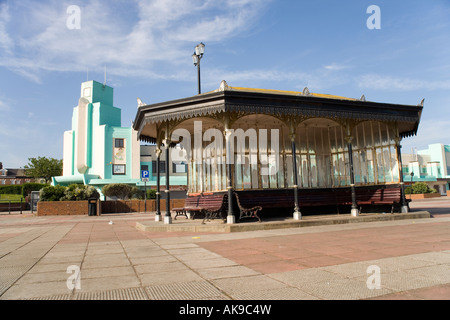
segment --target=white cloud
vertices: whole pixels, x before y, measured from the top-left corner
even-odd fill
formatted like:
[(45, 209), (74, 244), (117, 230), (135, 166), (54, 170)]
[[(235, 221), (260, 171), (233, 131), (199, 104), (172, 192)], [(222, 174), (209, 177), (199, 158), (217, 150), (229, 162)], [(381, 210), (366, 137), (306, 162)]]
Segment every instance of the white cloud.
[(357, 83), (360, 88), (365, 88), (387, 90), (400, 90), (404, 91), (421, 90), (439, 90), (443, 89), (446, 90), (450, 89), (450, 80), (441, 80), (429, 81), (414, 79), (380, 75), (376, 74), (367, 74), (355, 78)]
[[(0, 13), (0, 47), (9, 48), (9, 52), (0, 53), (0, 65), (8, 68), (38, 83), (40, 71), (82, 71), (100, 69), (107, 65), (109, 74), (139, 75), (152, 78), (160, 77), (157, 67), (162, 61), (168, 70), (165, 77), (178, 77), (176, 66), (186, 58), (186, 45), (202, 41), (223, 41), (247, 29), (257, 17), (267, 0), (254, 1), (250, 0), (218, 1), (206, 0), (163, 0), (131, 1), (119, 0), (112, 3), (100, 0), (94, 0), (81, 4), (81, 29), (69, 30), (66, 25), (67, 7), (73, 3), (52, 0), (42, 3), (27, 0), (19, 2), (11, 2), (10, 7), (2, 6)], [(27, 27), (16, 28), (8, 27), (14, 15), (27, 22)], [(120, 13), (126, 6), (127, 16)], [(144, 74), (142, 70), (151, 70)]]

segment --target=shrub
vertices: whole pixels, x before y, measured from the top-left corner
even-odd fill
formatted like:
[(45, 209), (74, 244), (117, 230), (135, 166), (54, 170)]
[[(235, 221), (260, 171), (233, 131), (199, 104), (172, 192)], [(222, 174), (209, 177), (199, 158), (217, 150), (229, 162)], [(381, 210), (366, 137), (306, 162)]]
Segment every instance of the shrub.
[(62, 186), (46, 186), (40, 190), (40, 201), (58, 201), (64, 197), (65, 193), (66, 187)]
[(100, 196), (97, 190), (92, 186), (73, 184), (67, 187), (64, 193), (65, 194), (63, 198), (60, 200), (72, 201), (76, 201), (87, 200), (90, 198), (94, 198), (98, 199)]
[(432, 193), (436, 192), (436, 190), (431, 188), (424, 182), (417, 182), (413, 184), (412, 187), (413, 194), (417, 194)]
[(38, 191), (47, 186), (48, 186), (47, 184), (33, 183), (26, 183), (22, 185), (22, 194), (25, 198), (26, 197), (33, 191)]
[(129, 196), (132, 189), (132, 187), (127, 184), (115, 183), (113, 184), (106, 185), (102, 188), (102, 192), (105, 196), (112, 197), (116, 197), (120, 199), (124, 200)]
[(61, 186), (46, 186), (40, 190), (40, 201), (76, 201), (87, 200), (90, 198), (94, 198), (99, 199), (100, 195), (98, 191), (92, 186), (72, 184), (67, 187)]
[(0, 194), (13, 194), (22, 195), (22, 186), (20, 185), (6, 185), (4, 186), (0, 186)]
[(142, 190), (140, 190), (137, 186), (133, 186), (128, 196), (129, 199), (144, 199), (145, 192)]
[(147, 190), (147, 199), (156, 199), (156, 190), (154, 189), (151, 189)]

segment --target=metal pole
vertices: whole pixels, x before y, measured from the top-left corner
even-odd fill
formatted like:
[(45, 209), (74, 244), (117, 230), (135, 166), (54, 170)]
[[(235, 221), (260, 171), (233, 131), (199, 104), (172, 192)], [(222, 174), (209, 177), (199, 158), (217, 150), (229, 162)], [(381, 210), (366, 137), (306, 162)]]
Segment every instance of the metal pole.
[(227, 223), (230, 224), (234, 224), (235, 222), (235, 218), (233, 210), (233, 198), (232, 175), (232, 168), (231, 159), (234, 155), (231, 154), (231, 145), (230, 147), (231, 140), (230, 142), (231, 136), (231, 131), (226, 128), (224, 132), (226, 140), (226, 152), (227, 174), (227, 182), (228, 202), (228, 206)]
[(399, 140), (396, 146), (398, 162), (400, 179), (401, 189), (401, 205), (402, 207), (400, 212), (405, 213), (409, 212), (408, 203), (407, 205), (406, 198), (404, 184), (403, 171), (402, 164), (401, 149), (401, 145)]
[(201, 87), (200, 72), (200, 57), (199, 57), (197, 66), (198, 80), (198, 94), (201, 94)]
[(159, 147), (156, 150), (157, 157), (156, 164), (157, 179), (156, 184), (157, 189), (156, 190), (156, 215), (155, 220), (157, 221), (161, 221), (160, 201), (160, 160), (161, 148), (160, 150)]
[(354, 175), (353, 160), (353, 156), (351, 138), (349, 138), (348, 141), (348, 147), (349, 159), (350, 179), (352, 204), (351, 207), (351, 215), (353, 216), (357, 216), (359, 215), (359, 211), (357, 206), (356, 199), (355, 182)]
[(167, 139), (165, 143), (166, 151), (166, 157), (165, 161), (166, 173), (166, 187), (165, 191), (166, 195), (166, 212), (164, 222), (166, 224), (171, 224), (170, 200), (170, 188), (169, 175), (170, 177), (169, 170), (170, 166), (169, 165), (169, 146), (170, 144)]
[(144, 199), (144, 211), (146, 214), (147, 210), (147, 194), (146, 181), (144, 181), (144, 192), (145, 190)]
[(301, 219), (301, 213), (299, 208), (298, 193), (298, 174), (296, 157), (296, 153), (295, 136), (293, 133), (291, 136), (292, 154), (293, 168), (294, 188), (294, 219), (299, 220)]

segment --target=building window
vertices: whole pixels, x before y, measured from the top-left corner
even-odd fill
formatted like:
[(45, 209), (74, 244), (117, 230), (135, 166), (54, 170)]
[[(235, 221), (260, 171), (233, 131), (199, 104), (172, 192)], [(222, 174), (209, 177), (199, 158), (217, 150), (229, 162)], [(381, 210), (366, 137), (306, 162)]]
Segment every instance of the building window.
[(124, 139), (115, 139), (115, 148), (123, 148), (124, 146)]
[(180, 164), (172, 163), (173, 168), (171, 169), (173, 169), (173, 173), (186, 173), (187, 171), (187, 164), (183, 164), (183, 163)]
[(4, 179), (1, 180), (3, 186), (4, 185), (6, 184), (6, 180)]
[[(164, 173), (166, 172), (165, 169), (165, 161), (160, 161), (160, 173)], [(154, 174), (158, 173), (156, 171), (156, 161), (152, 161), (152, 173)]]
[(125, 164), (114, 164), (113, 167), (113, 175), (125, 175), (126, 173), (126, 168)]

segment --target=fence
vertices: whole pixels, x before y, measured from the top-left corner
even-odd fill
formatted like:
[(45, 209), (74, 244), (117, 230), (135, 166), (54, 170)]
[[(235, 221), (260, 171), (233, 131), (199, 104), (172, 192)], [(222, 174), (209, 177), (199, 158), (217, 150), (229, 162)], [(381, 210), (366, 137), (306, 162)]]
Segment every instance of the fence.
[(11, 211), (20, 211), (21, 215), (23, 210), (26, 210), (27, 204), (22, 197), (18, 203), (17, 200), (12, 200), (4, 199), (0, 200), (0, 212), (4, 212), (8, 211), (9, 214), (11, 214)]

